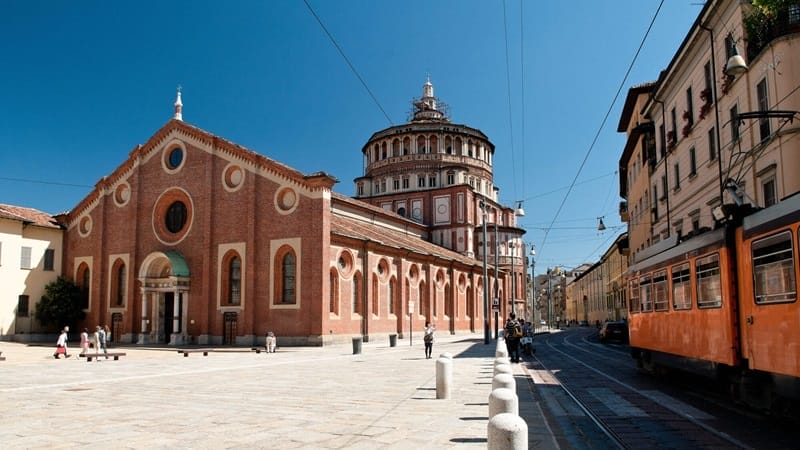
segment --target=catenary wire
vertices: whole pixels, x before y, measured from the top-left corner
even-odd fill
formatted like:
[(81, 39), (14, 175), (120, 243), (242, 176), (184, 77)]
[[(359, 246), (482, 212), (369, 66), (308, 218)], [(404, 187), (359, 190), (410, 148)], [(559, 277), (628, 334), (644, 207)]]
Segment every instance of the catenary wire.
[(309, 10), (332, 43), (336, 48), (349, 67), (381, 111), (391, 126), (395, 126), (389, 116), (368, 86), (362, 77), (356, 69), (343, 50), (325, 26), (321, 19), (314, 10), (307, 0), (303, 0)]
[[(553, 218), (552, 223), (556, 221), (570, 194), (599, 137), (626, 82), (631, 71), (661, 9), (664, 0), (661, 0), (655, 13), (628, 68), (610, 105), (587, 151), (569, 188), (557, 210)], [(539, 249), (544, 249), (550, 231), (546, 231)]]

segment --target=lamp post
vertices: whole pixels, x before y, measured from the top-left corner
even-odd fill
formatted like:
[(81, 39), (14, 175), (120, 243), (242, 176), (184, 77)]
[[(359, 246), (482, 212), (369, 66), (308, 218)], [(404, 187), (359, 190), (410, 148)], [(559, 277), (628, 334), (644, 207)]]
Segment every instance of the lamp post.
[(509, 251), (509, 255), (511, 260), (511, 293), (509, 303), (509, 314), (513, 313), (516, 314), (515, 299), (515, 284), (516, 274), (515, 275), (514, 251), (515, 245), (513, 239), (508, 244)]
[[(515, 301), (516, 297), (516, 284), (515, 261), (515, 255), (514, 251), (515, 247), (514, 239), (513, 235), (509, 244), (511, 260), (511, 306), (511, 312), (516, 313), (516, 305)], [(524, 210), (522, 206), (523, 201), (517, 201), (517, 207), (514, 212), (515, 217), (523, 217), (525, 214)], [(523, 257), (524, 255), (524, 245), (523, 248)]]
[(549, 267), (547, 271), (548, 279), (548, 299), (547, 308), (547, 322), (548, 330), (551, 329), (551, 319), (552, 319), (551, 315), (552, 299), (552, 275), (551, 270)]
[(481, 200), (480, 204), (482, 209), (482, 216), (483, 220), (482, 227), (482, 231), (483, 243), (482, 247), (483, 271), (483, 277), (484, 325), (484, 344), (490, 344), (489, 323), (488, 292), (487, 255), (487, 248), (486, 243), (487, 239), (486, 222), (487, 217), (486, 210), (486, 205), (484, 200)]
[(531, 259), (531, 288), (530, 311), (530, 316), (531, 322), (535, 324), (534, 302), (535, 282), (535, 257), (536, 253), (533, 245), (531, 245), (530, 255)]
[(498, 279), (499, 269), (499, 245), (498, 222), (496, 219), (494, 222), (494, 273), (495, 275), (493, 283), (493, 302), (496, 302), (497, 308), (493, 308), (494, 312), (494, 339), (497, 340), (499, 336), (498, 324), (499, 322), (499, 283)]

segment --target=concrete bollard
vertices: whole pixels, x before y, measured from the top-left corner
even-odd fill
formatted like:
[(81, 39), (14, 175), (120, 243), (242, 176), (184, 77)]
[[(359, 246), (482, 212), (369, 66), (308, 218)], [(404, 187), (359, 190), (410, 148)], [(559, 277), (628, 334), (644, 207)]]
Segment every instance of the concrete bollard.
[(446, 358), (451, 360), (453, 359), (453, 355), (452, 354), (448, 352), (443, 352), (445, 353), (440, 354), (440, 358)]
[(501, 373), (512, 374), (513, 374), (513, 370), (511, 366), (508, 364), (496, 364), (494, 368), (493, 376), (494, 376)]
[(492, 389), (505, 388), (511, 389), (512, 391), (516, 392), (516, 383), (514, 378), (512, 374), (501, 373), (494, 376), (492, 382)]
[(507, 413), (518, 415), (518, 398), (514, 390), (506, 388), (498, 388), (493, 390), (489, 396), (489, 418), (491, 418), (498, 414)]
[(436, 361), (436, 399), (451, 399), (452, 377), (452, 359), (439, 357)]
[(497, 347), (496, 349), (495, 356), (498, 357), (507, 357), (509, 356), (507, 347), (504, 342), (500, 342)]
[(511, 365), (510, 359), (507, 357), (496, 357), (494, 361), (494, 365), (502, 364)]
[(508, 413), (502, 413), (496, 415), (489, 420), (488, 427), (488, 450), (528, 450), (528, 429), (527, 425), (523, 419), (517, 415)]

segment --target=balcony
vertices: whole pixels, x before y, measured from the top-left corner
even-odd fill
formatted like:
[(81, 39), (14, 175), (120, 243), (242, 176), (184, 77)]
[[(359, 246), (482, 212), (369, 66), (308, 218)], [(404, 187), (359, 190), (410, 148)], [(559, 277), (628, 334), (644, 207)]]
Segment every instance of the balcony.
[(774, 40), (783, 36), (800, 32), (800, 1), (796, 1), (787, 4), (776, 9), (773, 14), (769, 15), (755, 11), (744, 19), (744, 23), (747, 35), (747, 58), (751, 61), (755, 59), (760, 52)]
[(630, 219), (628, 208), (628, 204), (627, 201), (621, 201), (619, 205), (619, 210), (620, 220), (624, 222), (628, 222)]

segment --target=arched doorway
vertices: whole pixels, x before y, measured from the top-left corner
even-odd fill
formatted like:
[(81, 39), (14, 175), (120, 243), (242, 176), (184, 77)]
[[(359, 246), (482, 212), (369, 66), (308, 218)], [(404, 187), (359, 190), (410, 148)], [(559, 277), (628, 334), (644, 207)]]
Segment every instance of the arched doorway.
[(190, 277), (188, 265), (183, 257), (179, 252), (171, 250), (164, 252), (154, 252), (149, 254), (141, 264), (139, 272), (139, 280), (141, 284), (141, 309), (142, 313), (140, 333), (138, 343), (143, 344), (155, 343), (159, 344), (182, 345), (188, 342), (188, 336), (186, 332), (186, 313), (188, 309)]

